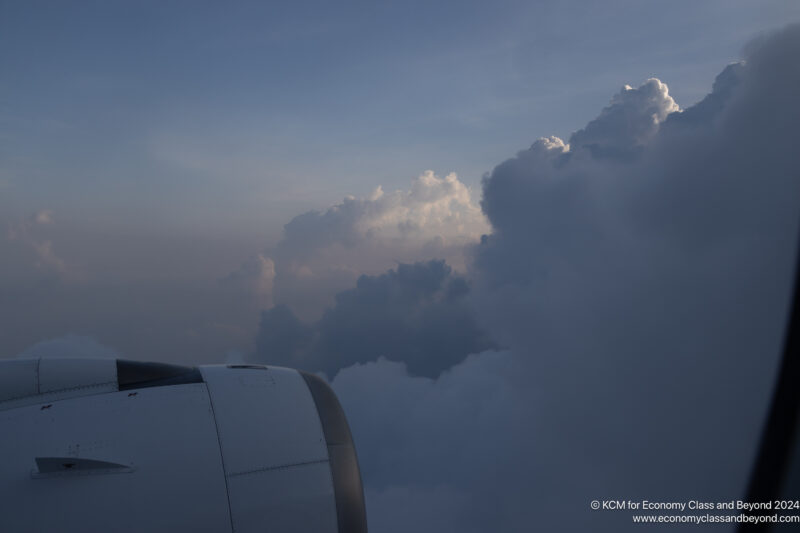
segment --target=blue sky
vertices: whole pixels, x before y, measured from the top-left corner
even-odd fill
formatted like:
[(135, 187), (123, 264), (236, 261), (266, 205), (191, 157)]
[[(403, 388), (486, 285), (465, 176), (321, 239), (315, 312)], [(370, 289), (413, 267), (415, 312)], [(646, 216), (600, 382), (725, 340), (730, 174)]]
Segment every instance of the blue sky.
[(666, 82), (678, 103), (684, 107), (702, 98), (720, 67), (738, 58), (742, 44), (754, 35), (800, 17), (800, 5), (793, 1), (652, 2), (310, 2), (217, 4), (205, 2), (4, 2), (0, 8), (0, 182), (3, 219), (25, 216), (40, 209), (52, 209), (62, 224), (119, 226), (121, 231), (165, 234), (215, 233), (252, 244), (277, 240), (282, 225), (298, 212), (331, 205), (347, 194), (364, 195), (380, 184), (387, 190), (402, 188), (427, 168), (441, 174), (454, 171), (472, 187), (501, 160), (544, 135), (567, 136), (591, 118), (625, 82), (635, 86), (654, 75)]

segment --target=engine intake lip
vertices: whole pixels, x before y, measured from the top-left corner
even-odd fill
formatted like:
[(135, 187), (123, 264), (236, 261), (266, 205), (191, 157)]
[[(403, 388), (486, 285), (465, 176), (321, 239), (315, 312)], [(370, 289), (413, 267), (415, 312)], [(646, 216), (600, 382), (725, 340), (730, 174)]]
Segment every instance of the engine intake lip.
[(333, 481), (339, 533), (367, 533), (366, 513), (361, 476), (351, 433), (343, 410), (331, 387), (320, 377), (303, 371), (299, 371), (303, 377), (312, 395), (322, 426), (327, 446)]

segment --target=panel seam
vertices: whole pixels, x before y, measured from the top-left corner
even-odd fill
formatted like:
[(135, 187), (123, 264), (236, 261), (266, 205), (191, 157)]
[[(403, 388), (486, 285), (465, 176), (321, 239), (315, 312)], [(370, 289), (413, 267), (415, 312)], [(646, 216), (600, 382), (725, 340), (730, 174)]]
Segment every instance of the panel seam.
[(210, 407), (218, 442), (221, 464), (223, 471), (223, 477), (225, 485), (226, 495), (231, 532), (235, 532), (233, 520), (230, 493), (228, 483), (228, 477), (226, 469), (221, 436), (217, 422), (217, 418), (214, 409), (214, 404), (213, 397), (206, 381), (204, 384), (208, 395)]
[(235, 472), (227, 475), (228, 477), (232, 477), (263, 472), (285, 469), (293, 467), (310, 465), (328, 463), (330, 459), (323, 459), (301, 462), (277, 465), (275, 466), (263, 467), (245, 471)]
[(0, 400), (0, 404), (38, 396), (46, 396), (51, 394), (55, 394), (80, 390), (85, 389), (89, 389), (107, 386), (116, 384), (116, 381), (107, 381), (109, 382), (104, 382), (72, 387), (52, 390), (39, 393), (31, 394)]

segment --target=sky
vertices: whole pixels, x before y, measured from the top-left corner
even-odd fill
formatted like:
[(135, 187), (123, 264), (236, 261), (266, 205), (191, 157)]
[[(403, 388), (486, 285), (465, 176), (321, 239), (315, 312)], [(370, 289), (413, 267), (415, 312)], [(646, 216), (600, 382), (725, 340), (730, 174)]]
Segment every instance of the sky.
[(437, 2), (291, 3), (239, 2), (232, 6), (203, 2), (2, 2), (1, 99), (3, 209), (6, 219), (54, 208), (61, 223), (86, 233), (99, 226), (121, 233), (185, 240), (200, 232), (208, 239), (244, 240), (240, 247), (275, 244), (283, 224), (298, 213), (331, 205), (347, 195), (366, 195), (379, 184), (389, 191), (402, 187), (428, 168), (444, 175), (455, 171), (467, 185), (477, 186), (483, 173), (539, 136), (554, 134), (565, 137), (582, 126), (623, 83), (637, 84), (654, 75), (667, 81), (681, 106), (691, 105), (707, 93), (719, 67), (737, 59), (743, 43), (758, 33), (800, 17), (796, 1), (672, 2), (668, 7), (647, 2)]
[(528, 531), (534, 523), (549, 531), (619, 531), (631, 526), (590, 512), (588, 501), (605, 497), (688, 498), (730, 499), (742, 492), (780, 347), (794, 258), (800, 200), (797, 145), (800, 25), (800, 4), (791, 1), (603, 2), (556, 3), (237, 3), (234, 7), (198, 2), (0, 2), (0, 356), (113, 356), (189, 364), (241, 361), (291, 366), (325, 374), (338, 394), (350, 419), (362, 467), (371, 531)]

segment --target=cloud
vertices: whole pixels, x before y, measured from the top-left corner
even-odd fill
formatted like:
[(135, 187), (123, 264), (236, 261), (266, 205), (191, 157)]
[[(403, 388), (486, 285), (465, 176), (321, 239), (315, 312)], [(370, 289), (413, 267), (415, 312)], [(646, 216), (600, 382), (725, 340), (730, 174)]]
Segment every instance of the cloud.
[[(742, 495), (781, 343), (797, 238), (800, 160), (795, 149), (799, 104), (788, 88), (800, 81), (800, 70), (793, 58), (800, 50), (800, 29), (793, 27), (752, 50), (745, 63), (724, 70), (707, 99), (684, 113), (677, 113), (662, 83), (650, 80), (637, 90), (662, 96), (659, 105), (642, 105), (642, 98), (627, 100), (618, 95), (601, 116), (569, 139), (570, 151), (539, 146), (497, 167), (485, 183), (483, 205), (495, 231), (477, 249), (475, 269), (477, 307), (492, 333), (512, 347), (539, 401), (558, 402), (550, 415), (532, 412), (527, 423), (548, 445), (562, 447), (551, 463), (581, 483), (561, 490), (562, 501), (584, 502), (603, 494), (686, 497), (688, 490), (718, 500)], [(561, 502), (543, 514), (554, 524), (569, 505)], [(613, 108), (620, 119), (606, 120)], [(572, 523), (575, 530), (583, 518), (578, 515)]]
[[(3, 324), (23, 325), (60, 320), (52, 329), (91, 333), (99, 330), (129, 357), (200, 360), (253, 339), (244, 315), (256, 305), (278, 304), (263, 315), (258, 358), (328, 372), (347, 412), (358, 445), (373, 531), (631, 531), (628, 515), (590, 512), (588, 501), (603, 498), (724, 500), (741, 497), (779, 349), (797, 237), (800, 102), (796, 95), (800, 80), (800, 29), (793, 27), (749, 45), (745, 62), (726, 67), (705, 100), (681, 112), (662, 82), (652, 79), (618, 93), (596, 119), (566, 140), (548, 136), (496, 167), (485, 180), (480, 212), (459, 179), (424, 173), (408, 190), (347, 199), (327, 210), (302, 214), (287, 224), (283, 241), (267, 254), (255, 256), (212, 288), (174, 282), (45, 288), (19, 296), (20, 305), (3, 309)], [(23, 353), (113, 353), (85, 338), (38, 343)], [(49, 213), (11, 229), (17, 244), (53, 220)], [(48, 248), (26, 248), (47, 267)], [(0, 337), (18, 332), (13, 326), (0, 331)], [(499, 343), (506, 351), (483, 351)]]
[(258, 308), (267, 308), (272, 307), (272, 295), (275, 272), (275, 266), (273, 260), (261, 254), (255, 254), (250, 257), (235, 271), (220, 279), (220, 285), (224, 288), (237, 292), (243, 298), (251, 300)]
[(101, 344), (93, 338), (85, 336), (73, 335), (67, 335), (65, 336), (39, 342), (31, 346), (16, 356), (18, 358), (118, 358), (119, 354), (113, 349)]
[(469, 301), (492, 336), (510, 351), (469, 356), (434, 379), (412, 376), (401, 363), (383, 359), (342, 369), (332, 383), (351, 421), (364, 474), (371, 526), (377, 531), (531, 531), (633, 531), (629, 513), (597, 513), (588, 508), (594, 498), (719, 501), (742, 498), (780, 350), (796, 250), (800, 204), (800, 153), (796, 149), (800, 107), (795, 88), (800, 84), (800, 27), (793, 26), (748, 46), (744, 62), (725, 68), (706, 99), (680, 113), (663, 83), (650, 79), (637, 89), (624, 89), (596, 119), (565, 142), (549, 136), (497, 167), (485, 180), (482, 207), (493, 229), (473, 250)]
[(323, 372), (333, 377), (341, 368), (373, 360), (380, 356), (392, 361), (403, 361), (413, 375), (435, 376), (465, 359), (467, 355), (496, 347), (494, 343), (477, 323), (473, 311), (467, 302), (470, 289), (465, 279), (455, 274), (444, 261), (430, 261), (425, 263), (403, 264), (379, 276), (360, 276), (354, 288), (338, 293), (333, 306), (315, 324), (306, 324), (297, 319), (288, 307), (280, 305), (262, 313), (255, 357), (258, 361)]
[(626, 84), (612, 99), (608, 107), (604, 108), (599, 116), (590, 122), (585, 128), (574, 133), (570, 138), (570, 146), (590, 151), (594, 157), (612, 156), (619, 157), (633, 154), (649, 142), (657, 133), (660, 125), (672, 113), (679, 111), (679, 107), (669, 94), (667, 85), (652, 77), (636, 89)]
[(528, 408), (517, 403), (516, 392), (507, 385), (511, 379), (512, 361), (510, 354), (502, 352), (487, 352), (471, 356), (436, 379), (409, 376), (403, 363), (381, 359), (341, 370), (332, 383), (350, 421), (366, 488), (367, 507), (370, 530), (382, 532), (421, 531), (504, 531), (518, 515), (497, 521), (497, 512), (503, 513), (501, 501), (514, 499), (513, 491), (519, 489), (519, 483), (507, 485), (510, 450), (520, 451), (531, 443), (513, 440), (518, 432), (514, 425), (520, 411)]
[(7, 358), (39, 340), (71, 334), (96, 338), (116, 348), (124, 358), (180, 363), (204, 364), (219, 362), (229, 350), (250, 351), (258, 328), (258, 308), (253, 301), (253, 297), (238, 287), (230, 288), (213, 279), (178, 282), (174, 279), (137, 281), (101, 282), (90, 280), (80, 283), (48, 282), (3, 287), (3, 293), (13, 304), (0, 307), (0, 343)]
[(66, 262), (54, 252), (52, 241), (39, 237), (39, 228), (53, 223), (53, 213), (48, 210), (40, 210), (31, 216), (29, 220), (19, 222), (8, 227), (6, 233), (7, 240), (12, 243), (19, 243), (34, 254), (29, 260), (37, 270), (44, 273), (62, 277), (68, 274)]
[(489, 228), (478, 206), (473, 203), (469, 189), (452, 173), (440, 178), (431, 171), (427, 171), (413, 181), (409, 190), (386, 193), (379, 187), (367, 198), (346, 197), (342, 202), (323, 211), (312, 211), (296, 216), (285, 226), (283, 239), (268, 255), (275, 263), (275, 276), (273, 294), (275, 303), (287, 305), (303, 319), (317, 319), (336, 293), (353, 285), (360, 275), (381, 273), (399, 262), (411, 262), (442, 258), (458, 269), (464, 270), (464, 245), (475, 241)]
[(218, 260), (212, 255), (224, 255), (214, 238), (187, 245), (183, 236), (165, 235), (163, 241), (151, 236), (120, 235), (117, 229), (96, 228), (89, 231), (61, 225), (51, 212), (39, 212), (20, 221), (14, 221), (5, 227), (10, 238), (0, 238), (0, 314), (0, 356), (9, 357), (42, 339), (59, 337), (70, 333), (97, 338), (114, 346), (124, 357), (180, 363), (218, 363), (228, 350), (251, 351), (258, 328), (259, 311), (271, 304), (271, 285), (274, 269), (270, 259), (258, 254), (251, 256), (235, 271), (220, 278), (217, 273), (229, 268), (236, 260), (219, 258), (220, 266), (207, 264)]
[(53, 215), (52, 211), (48, 210), (41, 210), (33, 215), (32, 220), (34, 222), (37, 224), (49, 224), (53, 222)]

